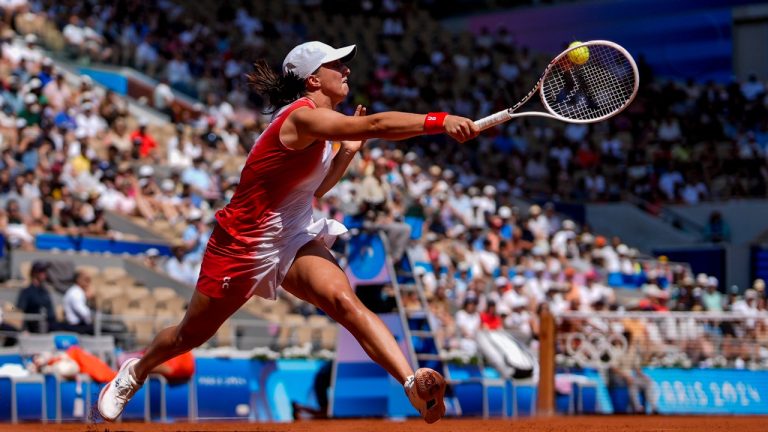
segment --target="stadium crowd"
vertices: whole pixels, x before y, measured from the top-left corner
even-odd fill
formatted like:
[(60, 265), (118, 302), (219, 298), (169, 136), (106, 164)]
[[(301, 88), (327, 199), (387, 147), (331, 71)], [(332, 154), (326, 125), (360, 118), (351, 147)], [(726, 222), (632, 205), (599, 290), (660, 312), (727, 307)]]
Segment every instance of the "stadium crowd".
[[(202, 2), (187, 10), (172, 2), (37, 1), (22, 2), (15, 12), (3, 9), (4, 23), (0, 31), (2, 88), (0, 186), (0, 228), (13, 247), (32, 249), (36, 232), (120, 237), (104, 220), (107, 211), (174, 228), (179, 240), (162, 266), (172, 276), (193, 285), (211, 226), (213, 211), (227, 201), (236, 186), (239, 163), (269, 119), (260, 113), (265, 103), (249, 90), (245, 77), (254, 59), (265, 57), (276, 63), (298, 40), (319, 39), (334, 45), (358, 43), (361, 55), (352, 65), (352, 96), (342, 108), (347, 113), (358, 103), (371, 110), (444, 111), (477, 118), (511, 104), (530, 90), (546, 58), (518, 45), (505, 29), (487, 29), (478, 34), (446, 32), (417, 2), (391, 0), (348, 2), (320, 9), (321, 2)], [(475, 353), (477, 331), (504, 328), (527, 344), (536, 340), (538, 311), (545, 306), (556, 312), (620, 309), (738, 311), (749, 315), (766, 309), (765, 284), (756, 280), (754, 290), (719, 292), (717, 281), (706, 275), (693, 276), (685, 267), (644, 257), (617, 238), (606, 238), (555, 213), (553, 204), (520, 207), (522, 200), (606, 201), (639, 197), (647, 211), (657, 211), (662, 204), (766, 195), (768, 128), (765, 85), (756, 78), (728, 84), (662, 81), (640, 60), (642, 90), (625, 114), (595, 125), (564, 125), (532, 120), (510, 122), (463, 146), (435, 136), (402, 143), (370, 142), (341, 183), (315, 206), (318, 214), (343, 220), (356, 216), (389, 232), (398, 259), (408, 250), (445, 346)], [(20, 34), (19, 20), (53, 22), (63, 38), (67, 60), (132, 66), (159, 80), (150, 105), (169, 116), (172, 124), (156, 126), (130, 113), (127, 100), (94, 84), (90, 78), (67, 73), (42, 51), (35, 33)], [(172, 89), (203, 101), (191, 117), (174, 110)], [(620, 304), (612, 286), (643, 286), (644, 298), (638, 303)], [(765, 340), (766, 324), (760, 321), (746, 330)], [(412, 229), (424, 232), (417, 242), (407, 240)], [(406, 307), (420, 307), (415, 298), (405, 297)]]

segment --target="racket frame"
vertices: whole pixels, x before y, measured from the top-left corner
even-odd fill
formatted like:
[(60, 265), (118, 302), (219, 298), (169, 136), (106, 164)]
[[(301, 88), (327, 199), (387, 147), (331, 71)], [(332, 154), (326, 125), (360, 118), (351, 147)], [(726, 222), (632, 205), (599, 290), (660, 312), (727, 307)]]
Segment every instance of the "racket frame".
[[(521, 100), (513, 106), (475, 121), (475, 123), (482, 131), (515, 118), (533, 116), (544, 117), (571, 123), (594, 123), (614, 116), (624, 110), (636, 97), (639, 85), (639, 75), (636, 63), (628, 51), (621, 46), (613, 42), (605, 40), (592, 40), (570, 47), (562, 52), (551, 61), (531, 91)], [(619, 108), (603, 116), (589, 119), (573, 119), (564, 117), (555, 113), (546, 101), (542, 88), (542, 84), (557, 63), (572, 51), (584, 47), (588, 47), (593, 45), (609, 46), (619, 51), (628, 61), (633, 71), (634, 78), (634, 85), (632, 93), (625, 103)], [(547, 112), (531, 111), (516, 113), (516, 110), (526, 103), (537, 91)]]

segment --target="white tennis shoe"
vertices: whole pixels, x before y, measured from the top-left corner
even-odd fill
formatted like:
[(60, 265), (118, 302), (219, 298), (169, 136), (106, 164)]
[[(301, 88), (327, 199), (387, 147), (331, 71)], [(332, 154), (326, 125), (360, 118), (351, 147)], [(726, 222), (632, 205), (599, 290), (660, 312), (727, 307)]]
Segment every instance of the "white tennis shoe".
[(414, 375), (408, 377), (404, 384), (405, 392), (411, 403), (417, 410), (426, 422), (430, 424), (439, 421), (445, 414), (446, 409), (444, 402), (444, 397), (446, 382), (440, 373), (428, 368), (421, 368), (416, 371)]
[(112, 422), (116, 420), (124, 410), (125, 406), (137, 391), (142, 387), (143, 383), (138, 383), (131, 372), (134, 364), (140, 360), (137, 357), (124, 362), (114, 379), (107, 384), (101, 391), (99, 395), (97, 407), (100, 414), (107, 421)]

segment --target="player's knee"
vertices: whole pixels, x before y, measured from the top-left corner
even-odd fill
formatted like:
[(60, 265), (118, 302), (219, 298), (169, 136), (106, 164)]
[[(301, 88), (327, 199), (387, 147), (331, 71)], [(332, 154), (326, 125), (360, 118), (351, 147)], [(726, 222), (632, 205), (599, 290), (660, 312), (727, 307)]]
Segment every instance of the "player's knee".
[(349, 289), (344, 290), (334, 291), (333, 303), (333, 307), (337, 315), (343, 319), (351, 317), (361, 312), (361, 304), (357, 297)]

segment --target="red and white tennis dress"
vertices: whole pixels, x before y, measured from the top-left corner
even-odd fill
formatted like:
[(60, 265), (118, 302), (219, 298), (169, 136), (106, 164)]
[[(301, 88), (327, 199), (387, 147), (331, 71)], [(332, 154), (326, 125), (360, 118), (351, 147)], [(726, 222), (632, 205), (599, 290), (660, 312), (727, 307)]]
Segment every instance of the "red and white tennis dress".
[(216, 213), (217, 224), (206, 248), (196, 289), (209, 296), (216, 298), (232, 295), (248, 297), (254, 294), (270, 299), (275, 299), (277, 289), (291, 266), (298, 250), (313, 238), (320, 238), (330, 247), (336, 236), (348, 231), (341, 223), (330, 219), (313, 220), (312, 203), (313, 195), (329, 170), (333, 157), (332, 144), (326, 141), (316, 141), (304, 149), (297, 150), (286, 147), (280, 140), (279, 133), (281, 126), (290, 113), (301, 107), (317, 108), (309, 98), (301, 98), (283, 109), (257, 140), (249, 155), (242, 171), (239, 184), (229, 204)]

